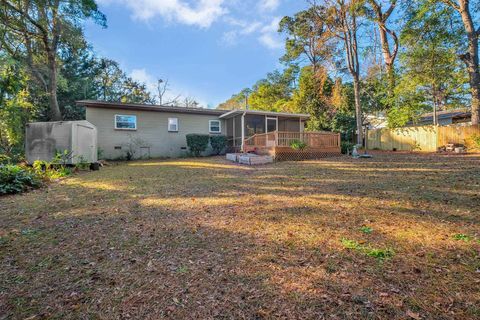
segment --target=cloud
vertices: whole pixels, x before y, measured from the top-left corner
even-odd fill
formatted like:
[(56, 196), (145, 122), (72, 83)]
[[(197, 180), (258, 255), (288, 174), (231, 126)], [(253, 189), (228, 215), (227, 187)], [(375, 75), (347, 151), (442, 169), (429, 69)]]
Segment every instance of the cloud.
[(227, 46), (236, 46), (234, 45), (238, 44), (238, 33), (236, 30), (232, 30), (230, 31), (224, 32), (221, 39), (221, 42)]
[(255, 22), (249, 22), (242, 20), (235, 19), (231, 17), (226, 17), (225, 22), (237, 28), (236, 29), (227, 31), (223, 33), (222, 39), (222, 43), (223, 43), (229, 46), (233, 46), (238, 44), (240, 37), (244, 36), (249, 35), (258, 31), (263, 27), (262, 23), (254, 21)]
[[(269, 15), (258, 14), (258, 11), (269, 12), (276, 10), (280, 6), (281, 0), (265, 0), (249, 2), (242, 2), (248, 9), (240, 10), (233, 0), (199, 0), (195, 1), (189, 0), (98, 0), (100, 4), (107, 5), (120, 4), (126, 7), (132, 11), (133, 18), (142, 21), (147, 21), (159, 17), (167, 21), (185, 24), (202, 28), (208, 28), (215, 22), (221, 19), (226, 27), (219, 42), (227, 46), (235, 46), (245, 37), (250, 36), (258, 41), (264, 46), (270, 49), (276, 50), (283, 46), (281, 37), (277, 34), (278, 24), (280, 19), (276, 17), (269, 21), (268, 19), (272, 19)], [(245, 18), (245, 14), (248, 10), (247, 16), (251, 16), (253, 19)]]
[(258, 39), (263, 45), (270, 49), (278, 49), (282, 48), (283, 44), (281, 41), (271, 34), (265, 33), (267, 34), (262, 34)]
[(261, 0), (263, 1), (259, 1), (258, 6), (260, 10), (265, 11), (272, 11), (276, 10), (279, 6), (280, 4), (280, 0)]
[(276, 50), (283, 47), (283, 40), (278, 34), (278, 26), (281, 19), (280, 17), (274, 17), (270, 22), (261, 22), (257, 21), (251, 22), (238, 19), (228, 16), (224, 18), (224, 22), (236, 28), (225, 32), (224, 31), (221, 42), (228, 46), (233, 46), (237, 45), (242, 37), (254, 34), (260, 43), (269, 49)]
[(157, 90), (156, 78), (155, 80), (154, 77), (147, 73), (146, 69), (133, 69), (130, 74), (130, 77), (134, 80), (141, 83), (145, 84), (147, 89), (150, 93), (155, 94)]
[(143, 21), (147, 21), (159, 16), (168, 21), (174, 21), (188, 25), (193, 25), (203, 28), (207, 28), (220, 17), (228, 13), (228, 10), (223, 6), (224, 0), (199, 0), (195, 6), (183, 0), (120, 0), (116, 1), (110, 0), (99, 0), (100, 3), (105, 4), (121, 3), (133, 11), (133, 18)]
[(262, 23), (261, 23), (257, 21), (250, 22), (245, 20), (237, 19), (230, 16), (226, 16), (224, 20), (226, 23), (230, 25), (239, 28), (236, 30), (239, 34), (246, 35), (250, 34), (256, 31), (262, 27)]
[(280, 17), (274, 17), (270, 23), (264, 26), (260, 31), (260, 35), (258, 39), (263, 45), (270, 49), (279, 49), (283, 47), (283, 42), (282, 38), (278, 34), (278, 29), (279, 23), (281, 19)]

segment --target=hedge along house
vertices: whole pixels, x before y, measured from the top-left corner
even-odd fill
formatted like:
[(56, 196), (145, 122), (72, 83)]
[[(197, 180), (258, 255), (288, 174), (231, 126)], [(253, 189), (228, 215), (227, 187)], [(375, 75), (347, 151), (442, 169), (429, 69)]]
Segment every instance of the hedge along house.
[[(192, 108), (96, 101), (84, 100), (76, 103), (86, 107), (86, 120), (96, 126), (98, 131), (98, 146), (102, 153), (104, 158), (113, 159), (124, 157), (127, 151), (133, 146), (137, 151), (136, 157), (140, 158), (155, 157), (180, 157), (188, 154), (186, 139), (186, 134), (226, 135), (229, 149), (237, 151), (259, 151), (283, 144), (288, 148), (293, 140), (309, 139), (308, 143), (313, 147), (317, 141), (310, 139), (313, 133), (304, 133), (305, 123), (309, 118), (309, 114), (282, 113), (252, 110), (222, 110), (199, 108)], [(257, 142), (258, 146), (253, 146), (251, 142)], [(206, 154), (212, 152), (207, 149)]]

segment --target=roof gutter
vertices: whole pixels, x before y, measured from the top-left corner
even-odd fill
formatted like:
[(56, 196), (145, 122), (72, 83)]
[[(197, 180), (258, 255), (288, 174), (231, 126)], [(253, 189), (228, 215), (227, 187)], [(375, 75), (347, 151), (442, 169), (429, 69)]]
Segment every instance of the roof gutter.
[(230, 111), (225, 113), (219, 116), (220, 119), (221, 117), (221, 119), (229, 117), (231, 115), (235, 114), (239, 112), (239, 110), (232, 110)]

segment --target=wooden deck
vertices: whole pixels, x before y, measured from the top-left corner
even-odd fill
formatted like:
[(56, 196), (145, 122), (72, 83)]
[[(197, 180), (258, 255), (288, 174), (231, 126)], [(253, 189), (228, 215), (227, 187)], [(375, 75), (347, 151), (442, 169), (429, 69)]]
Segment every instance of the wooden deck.
[[(254, 152), (260, 155), (268, 155), (272, 156), (279, 161), (292, 160), (296, 161), (301, 160), (321, 158), (339, 155), (341, 154), (340, 141), (340, 134), (329, 132), (283, 132), (275, 131), (264, 134), (257, 134), (249, 138), (244, 141), (244, 151), (249, 152)], [(301, 150), (292, 148), (291, 144), (299, 141), (304, 142), (307, 146)]]

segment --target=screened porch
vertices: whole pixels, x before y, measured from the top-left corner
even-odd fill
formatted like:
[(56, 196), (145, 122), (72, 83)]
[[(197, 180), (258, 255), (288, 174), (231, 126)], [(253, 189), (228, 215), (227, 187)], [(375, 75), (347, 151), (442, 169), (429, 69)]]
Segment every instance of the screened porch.
[(271, 133), (278, 131), (299, 133), (304, 131), (305, 122), (310, 116), (306, 114), (298, 114), (267, 112), (252, 110), (234, 110), (221, 116), (225, 121), (228, 145), (232, 150), (241, 151), (245, 149), (245, 140), (255, 135)]
[[(252, 110), (234, 110), (221, 116), (225, 120), (229, 149), (233, 152), (247, 152), (272, 156), (277, 160), (299, 160), (319, 158), (334, 155), (340, 155), (340, 134), (329, 132), (304, 132), (305, 124), (310, 115), (304, 114), (296, 114), (267, 112)], [(299, 148), (294, 144), (303, 146)]]

